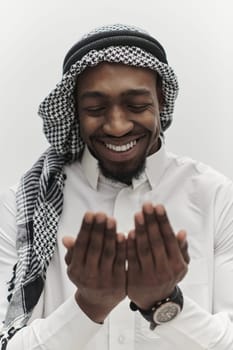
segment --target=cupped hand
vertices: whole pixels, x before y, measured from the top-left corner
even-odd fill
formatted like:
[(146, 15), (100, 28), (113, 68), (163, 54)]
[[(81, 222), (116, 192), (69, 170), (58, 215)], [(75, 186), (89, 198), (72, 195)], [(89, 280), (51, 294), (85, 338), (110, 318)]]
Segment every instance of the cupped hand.
[(114, 219), (108, 217), (103, 213), (93, 213), (89, 212), (84, 215), (81, 227), (76, 240), (70, 237), (64, 237), (63, 243), (67, 249), (67, 253), (65, 259), (68, 266), (67, 271), (68, 276), (73, 283), (77, 286), (76, 300), (80, 307), (90, 318), (96, 322), (102, 322), (116, 305), (126, 297), (126, 275), (125, 271), (126, 249), (126, 242), (123, 235), (116, 234), (116, 223)]
[(135, 229), (130, 232), (127, 241), (127, 257), (128, 261), (127, 284), (127, 293), (130, 299), (142, 309), (148, 309), (157, 302), (169, 296), (173, 291), (178, 282), (182, 280), (188, 269), (189, 258), (186, 237), (186, 233), (182, 231), (175, 235), (169, 222), (165, 209), (162, 205), (153, 206), (151, 202), (143, 205), (142, 212), (135, 214)]

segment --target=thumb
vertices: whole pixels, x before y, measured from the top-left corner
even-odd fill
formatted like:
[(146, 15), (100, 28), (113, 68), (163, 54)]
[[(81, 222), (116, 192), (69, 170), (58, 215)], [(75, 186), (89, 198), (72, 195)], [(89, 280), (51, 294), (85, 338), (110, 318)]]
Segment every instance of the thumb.
[(70, 236), (65, 236), (62, 238), (62, 242), (65, 247), (65, 248), (69, 249), (73, 247), (74, 246), (75, 238), (74, 238)]
[(75, 241), (74, 237), (66, 236), (62, 238), (62, 242), (65, 247), (67, 250), (65, 257), (65, 261), (68, 266), (71, 262), (73, 253), (73, 249)]
[(182, 230), (180, 230), (177, 234), (176, 236), (179, 247), (182, 254), (183, 258), (187, 264), (190, 262), (190, 258), (188, 252), (188, 248), (187, 235), (186, 231)]

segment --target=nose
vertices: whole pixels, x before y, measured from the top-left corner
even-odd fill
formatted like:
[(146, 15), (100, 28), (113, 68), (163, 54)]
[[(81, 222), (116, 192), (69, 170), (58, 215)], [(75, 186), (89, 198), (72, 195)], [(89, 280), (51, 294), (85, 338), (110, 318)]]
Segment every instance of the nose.
[(105, 121), (103, 126), (103, 130), (105, 134), (110, 135), (116, 137), (120, 137), (125, 135), (128, 133), (133, 129), (134, 125), (132, 120), (130, 120), (129, 115), (124, 109), (119, 106), (114, 106), (107, 111)]

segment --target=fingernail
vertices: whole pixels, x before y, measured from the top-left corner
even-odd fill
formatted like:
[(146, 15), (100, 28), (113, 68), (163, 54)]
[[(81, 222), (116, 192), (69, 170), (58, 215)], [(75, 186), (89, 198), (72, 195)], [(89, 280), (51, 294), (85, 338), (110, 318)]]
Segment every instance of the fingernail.
[(143, 211), (147, 214), (152, 214), (154, 210), (153, 206), (151, 202), (148, 202), (144, 204), (143, 207)]
[(115, 220), (112, 218), (107, 218), (107, 221), (106, 226), (108, 230), (112, 230), (114, 228), (115, 224)]
[(138, 224), (143, 225), (144, 225), (144, 218), (142, 213), (141, 212), (137, 214), (136, 213), (135, 219), (136, 217), (136, 222), (138, 222)]
[(136, 231), (132, 230), (130, 232), (129, 230), (128, 237), (131, 239), (135, 239), (135, 232)]
[(97, 213), (96, 216), (95, 221), (96, 219), (96, 223), (100, 224), (104, 223), (106, 219), (106, 215), (103, 213)]
[(117, 242), (121, 243), (122, 242), (123, 242), (125, 238), (123, 234), (122, 233), (118, 233), (117, 236)]
[(91, 212), (86, 212), (85, 216), (84, 217), (85, 222), (89, 224), (92, 222), (94, 214)]
[(165, 213), (165, 209), (162, 205), (158, 205), (155, 207), (156, 213), (160, 216), (164, 216), (166, 212)]

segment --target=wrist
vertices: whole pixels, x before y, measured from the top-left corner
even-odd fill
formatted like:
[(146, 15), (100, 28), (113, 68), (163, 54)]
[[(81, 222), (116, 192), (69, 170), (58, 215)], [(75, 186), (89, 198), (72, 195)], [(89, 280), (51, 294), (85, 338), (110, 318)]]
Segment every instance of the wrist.
[(105, 305), (102, 305), (96, 304), (87, 300), (77, 291), (75, 294), (75, 298), (76, 302), (82, 311), (93, 321), (97, 323), (103, 323), (105, 319), (108, 315), (110, 313), (111, 309)]
[(152, 307), (146, 310), (142, 309), (135, 304), (131, 300), (130, 304), (130, 308), (133, 312), (138, 310), (145, 319), (150, 322), (150, 327), (152, 330), (157, 326), (165, 323), (170, 321), (176, 317), (182, 310), (183, 306), (183, 295), (179, 287), (177, 285), (173, 292), (167, 298), (155, 303)]

